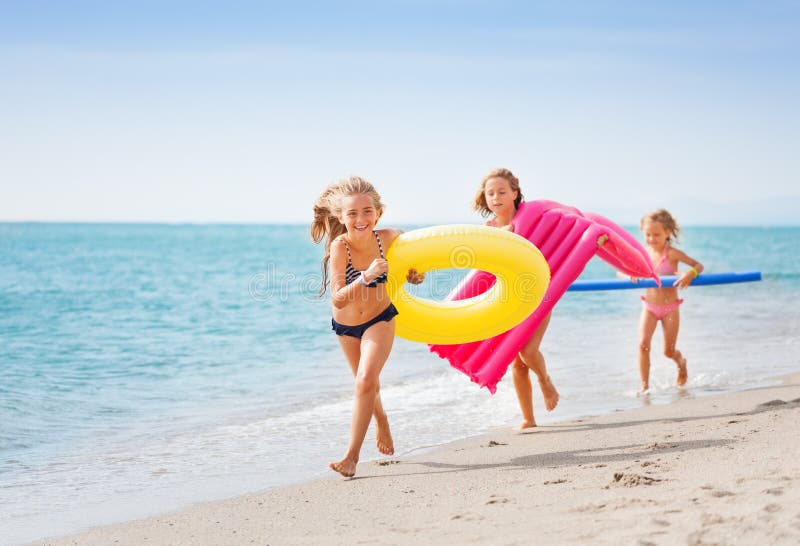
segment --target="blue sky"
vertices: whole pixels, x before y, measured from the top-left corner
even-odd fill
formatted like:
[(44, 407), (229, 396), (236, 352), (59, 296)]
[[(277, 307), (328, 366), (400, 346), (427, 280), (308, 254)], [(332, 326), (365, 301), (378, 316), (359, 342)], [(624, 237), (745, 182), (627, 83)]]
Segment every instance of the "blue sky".
[(111, 2), (0, 2), (0, 220), (164, 221), (169, 222), (309, 222), (312, 202), (326, 184), (353, 173), (372, 179), (387, 203), (386, 223), (440, 223), (477, 220), (469, 205), (481, 176), (492, 167), (507, 166), (519, 176), (527, 199), (550, 198), (630, 224), (651, 208), (666, 206), (685, 224), (798, 224), (800, 201), (800, 2), (569, 2), (237, 2), (167, 1)]

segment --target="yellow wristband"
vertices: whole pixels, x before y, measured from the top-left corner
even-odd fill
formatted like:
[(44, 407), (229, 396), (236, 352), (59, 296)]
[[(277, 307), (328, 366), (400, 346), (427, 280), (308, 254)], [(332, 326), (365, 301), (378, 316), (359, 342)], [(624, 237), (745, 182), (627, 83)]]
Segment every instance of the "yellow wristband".
[(689, 270), (690, 271), (694, 274), (694, 278), (697, 278), (698, 274), (698, 272), (694, 267), (690, 267)]

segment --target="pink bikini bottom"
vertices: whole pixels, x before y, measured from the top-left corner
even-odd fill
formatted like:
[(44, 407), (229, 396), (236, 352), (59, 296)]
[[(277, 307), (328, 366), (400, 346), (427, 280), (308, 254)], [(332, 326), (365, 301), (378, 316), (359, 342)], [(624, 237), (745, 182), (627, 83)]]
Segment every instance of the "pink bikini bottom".
[(683, 302), (682, 298), (674, 302), (667, 304), (655, 304), (645, 301), (645, 297), (641, 296), (645, 309), (653, 315), (659, 320), (661, 320), (673, 311), (678, 309)]

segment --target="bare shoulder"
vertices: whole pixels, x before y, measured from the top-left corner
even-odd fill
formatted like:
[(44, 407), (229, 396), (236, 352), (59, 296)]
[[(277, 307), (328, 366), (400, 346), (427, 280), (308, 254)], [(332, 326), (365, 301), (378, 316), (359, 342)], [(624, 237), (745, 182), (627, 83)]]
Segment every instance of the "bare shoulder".
[(400, 229), (388, 228), (383, 229), (377, 230), (377, 232), (382, 242), (386, 247), (390, 246), (395, 239), (404, 232)]
[(668, 259), (673, 260), (684, 261), (688, 259), (688, 256), (681, 250), (670, 246), (668, 254)]
[(699, 271), (702, 271), (702, 264), (682, 251), (674, 249), (675, 254), (670, 254), (670, 258), (682, 263), (689, 265), (689, 266), (698, 268)]
[(343, 235), (336, 238), (331, 242), (330, 249), (330, 254), (332, 260), (336, 259), (342, 256), (346, 253), (347, 249), (347, 245), (346, 241)]
[(514, 228), (513, 224), (499, 225), (497, 218), (493, 218), (488, 220), (484, 223), (485, 226), (492, 227), (503, 230), (513, 232)]

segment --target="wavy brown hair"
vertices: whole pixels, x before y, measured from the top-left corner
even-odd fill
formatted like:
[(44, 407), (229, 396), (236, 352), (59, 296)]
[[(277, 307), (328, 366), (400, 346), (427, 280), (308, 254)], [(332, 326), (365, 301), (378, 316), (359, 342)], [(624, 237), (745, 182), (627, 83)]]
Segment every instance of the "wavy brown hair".
[(346, 226), (340, 222), (342, 198), (349, 196), (361, 194), (371, 197), (378, 214), (382, 214), (384, 206), (378, 193), (370, 182), (358, 176), (350, 176), (349, 178), (341, 180), (326, 187), (313, 206), (314, 216), (310, 231), (312, 240), (317, 244), (325, 239), (325, 255), (321, 262), (322, 278), (321, 287), (318, 295), (322, 296), (327, 288), (328, 280), (328, 266), (330, 258), (330, 251), (331, 243), (339, 236), (346, 233)]
[(643, 229), (645, 224), (651, 222), (657, 222), (661, 224), (668, 233), (667, 241), (670, 241), (674, 235), (676, 242), (680, 232), (680, 228), (674, 217), (665, 209), (661, 208), (648, 213), (643, 216), (640, 222), (640, 229)]
[(491, 213), (485, 198), (485, 188), (486, 182), (492, 178), (498, 177), (507, 180), (512, 191), (517, 191), (518, 195), (514, 202), (515, 209), (517, 209), (522, 201), (523, 197), (518, 178), (514, 176), (510, 170), (503, 168), (497, 168), (486, 174), (481, 181), (479, 190), (476, 194), (473, 203), (473, 209), (479, 212), (484, 217), (489, 216)]

